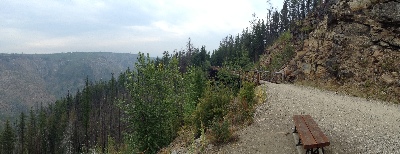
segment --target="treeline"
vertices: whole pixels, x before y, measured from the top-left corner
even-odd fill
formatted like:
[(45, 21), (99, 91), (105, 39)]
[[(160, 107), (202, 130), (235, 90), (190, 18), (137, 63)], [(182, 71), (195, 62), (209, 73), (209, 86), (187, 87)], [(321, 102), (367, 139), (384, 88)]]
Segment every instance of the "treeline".
[(211, 66), (210, 59), (210, 54), (206, 49), (204, 45), (200, 48), (196, 48), (191, 40), (191, 38), (189, 38), (185, 49), (179, 51), (175, 51), (171, 54), (170, 54), (166, 51), (162, 54), (164, 55), (162, 58), (158, 57), (154, 60), (156, 64), (164, 63), (173, 57), (174, 57), (178, 60), (179, 70), (182, 74), (186, 72), (188, 67), (198, 67), (202, 69), (202, 70), (206, 70)]
[(123, 141), (123, 133), (127, 125), (122, 120), (124, 115), (122, 110), (117, 105), (119, 100), (129, 100), (130, 97), (127, 92), (124, 84), (127, 78), (126, 75), (132, 72), (128, 69), (125, 73), (121, 73), (117, 80), (113, 74), (111, 80), (107, 81), (99, 81), (95, 83), (91, 83), (86, 79), (85, 87), (80, 91), (73, 95), (68, 93), (67, 96), (46, 107), (41, 107), (38, 109), (31, 109), (28, 115), (21, 113), (18, 119), (12, 127), (8, 120), (1, 136), (1, 153), (7, 154), (10, 153), (48, 154), (57, 153), (88, 153), (90, 148), (105, 153), (118, 147)]
[(233, 67), (249, 68), (251, 63), (257, 62), (262, 54), (264, 54), (266, 47), (270, 45), (284, 32), (291, 31), (296, 33), (300, 32), (299, 27), (296, 27), (296, 21), (299, 21), (305, 18), (307, 14), (312, 12), (323, 13), (322, 11), (326, 9), (316, 10), (320, 5), (325, 5), (329, 1), (317, 0), (284, 0), (283, 8), (279, 11), (273, 8), (269, 8), (266, 19), (258, 19), (254, 13), (253, 15), (254, 19), (250, 21), (250, 26), (246, 28), (240, 33), (236, 35), (227, 35), (220, 43), (220, 47), (212, 52), (210, 63), (214, 66), (223, 66), (225, 63)]
[[(127, 70), (116, 78), (112, 75), (110, 81), (98, 81), (93, 83), (86, 79), (85, 87), (73, 95), (69, 93), (63, 98), (48, 106), (30, 110), (29, 114), (21, 113), (17, 121), (11, 124), (8, 120), (0, 136), (0, 152), (5, 154), (12, 153), (46, 154), (59, 153), (90, 153), (94, 152), (101, 153), (129, 153), (136, 152), (155, 153), (161, 148), (167, 146), (177, 135), (178, 130), (184, 126), (192, 128), (197, 137), (203, 132), (212, 127), (221, 127), (219, 122), (224, 122), (225, 132), (229, 132), (224, 117), (228, 115), (240, 115), (232, 113), (227, 110), (232, 98), (239, 94), (239, 81), (237, 77), (229, 72), (221, 70), (219, 74), (219, 81), (208, 80), (206, 65), (209, 58), (198, 56), (205, 53), (204, 47), (199, 51), (195, 51), (191, 54), (181, 54), (177, 52), (171, 53), (165, 52), (163, 57), (155, 59), (140, 53), (134, 70)], [(191, 60), (186, 69), (182, 70), (182, 60), (188, 56), (199, 61)], [(225, 142), (229, 137), (217, 137), (216, 142)], [(250, 84), (244, 84), (248, 87), (255, 87)], [(253, 94), (251, 91), (241, 95), (248, 94)], [(246, 109), (246, 117), (250, 117)], [(235, 124), (241, 120), (234, 120)]]
[[(131, 139), (136, 139), (134, 151), (155, 151), (169, 143), (174, 138), (178, 128), (183, 124), (185, 114), (187, 120), (190, 114), (188, 110), (193, 110), (204, 90), (205, 83), (207, 79), (205, 66), (208, 62), (209, 56), (204, 46), (200, 49), (194, 48), (189, 39), (188, 46), (186, 50), (170, 54), (166, 51), (162, 58), (153, 59), (140, 54), (134, 71), (129, 69), (115, 78), (113, 74), (109, 81), (98, 81), (93, 83), (86, 78), (85, 87), (73, 95), (69, 93), (63, 98), (48, 106), (31, 109), (28, 115), (23, 112), (14, 124), (7, 121), (0, 136), (0, 153), (30, 153), (34, 154), (57, 153), (87, 153), (94, 151), (105, 153), (127, 150), (127, 146)], [(152, 137), (144, 139), (135, 134), (144, 131), (142, 135)], [(144, 149), (140, 146), (153, 148), (151, 149)], [(159, 106), (155, 104), (160, 104), (168, 106)], [(167, 127), (161, 130), (160, 126)], [(136, 137), (129, 138), (132, 134)], [(153, 132), (156, 136), (151, 136)]]

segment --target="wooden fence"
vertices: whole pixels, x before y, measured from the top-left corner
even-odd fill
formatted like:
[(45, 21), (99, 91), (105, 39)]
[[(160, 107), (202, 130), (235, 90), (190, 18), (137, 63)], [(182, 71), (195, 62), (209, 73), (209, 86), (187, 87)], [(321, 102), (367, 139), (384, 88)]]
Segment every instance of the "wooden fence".
[(260, 85), (260, 80), (266, 80), (266, 78), (269, 72), (267, 71), (249, 70), (251, 71), (235, 71), (234, 70), (235, 74), (239, 75), (239, 78), (243, 81), (248, 81), (252, 82), (256, 85)]

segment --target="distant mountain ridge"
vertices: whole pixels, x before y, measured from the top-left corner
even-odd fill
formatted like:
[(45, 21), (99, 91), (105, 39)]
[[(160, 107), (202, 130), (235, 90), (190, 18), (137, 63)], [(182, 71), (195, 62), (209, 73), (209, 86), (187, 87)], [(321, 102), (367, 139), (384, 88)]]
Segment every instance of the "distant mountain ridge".
[(86, 76), (92, 82), (101, 80), (106, 81), (110, 79), (113, 72), (116, 78), (121, 73), (134, 66), (137, 56), (136, 54), (122, 53), (98, 52), (71, 52), (69, 53), (41, 54), (0, 54), (0, 117), (9, 116), (28, 109), (36, 104), (40, 105), (41, 103), (46, 104), (54, 102), (58, 98), (66, 96), (68, 89), (72, 94), (84, 87)]

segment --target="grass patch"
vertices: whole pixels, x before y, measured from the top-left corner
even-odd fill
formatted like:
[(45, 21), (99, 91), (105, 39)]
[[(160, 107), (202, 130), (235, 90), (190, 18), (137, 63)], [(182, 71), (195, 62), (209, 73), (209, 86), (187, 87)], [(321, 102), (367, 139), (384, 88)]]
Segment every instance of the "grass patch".
[(364, 85), (357, 86), (355, 85), (348, 84), (340, 85), (330, 82), (324, 82), (326, 83), (320, 82), (310, 81), (302, 80), (304, 81), (300, 81), (296, 82), (296, 84), (305, 86), (314, 87), (318, 89), (323, 90), (334, 91), (341, 94), (364, 98), (368, 99), (386, 101), (391, 102), (396, 104), (400, 103), (399, 96), (399, 92), (395, 92), (395, 88), (393, 87), (389, 87), (382, 85), (380, 85), (369, 80), (366, 81)]

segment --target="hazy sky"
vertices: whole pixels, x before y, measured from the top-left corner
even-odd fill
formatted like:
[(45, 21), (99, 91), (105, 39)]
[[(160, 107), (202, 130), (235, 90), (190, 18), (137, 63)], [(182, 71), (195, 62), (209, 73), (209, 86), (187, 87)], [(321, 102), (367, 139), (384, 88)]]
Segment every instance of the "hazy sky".
[[(121, 52), (136, 53), (140, 51), (148, 53), (152, 56), (160, 56), (163, 51), (182, 50), (189, 37), (197, 48), (204, 44), (209, 52), (219, 47), (219, 41), (229, 34), (236, 34), (241, 32), (243, 28), (248, 26), (254, 12), (260, 18), (265, 18), (269, 6), (265, 0), (157, 0), (144, 0), (126, 1), (112, 0), (108, 1), (92, 0), (0, 0), (0, 53), (48, 53), (71, 52)], [(282, 7), (283, 0), (272, 1), (274, 7)]]

